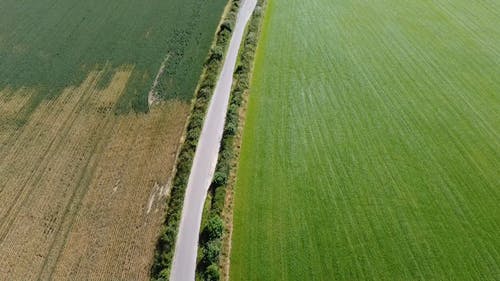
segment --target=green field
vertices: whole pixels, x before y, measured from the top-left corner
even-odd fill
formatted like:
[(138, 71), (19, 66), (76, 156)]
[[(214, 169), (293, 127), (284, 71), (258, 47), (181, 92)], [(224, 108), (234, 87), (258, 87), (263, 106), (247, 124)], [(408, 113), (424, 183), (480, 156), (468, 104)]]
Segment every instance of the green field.
[(137, 111), (147, 111), (147, 95), (164, 59), (167, 59), (165, 72), (159, 84), (160, 95), (165, 98), (191, 99), (218, 22), (227, 1), (223, 0), (200, 1), (196, 0), (179, 1), (175, 0), (145, 0), (108, 1), (92, 0), (85, 1), (41, 0), (33, 1), (1, 0), (0, 8), (0, 90), (7, 86), (17, 87), (36, 87), (39, 91), (38, 98), (32, 101), (34, 108), (46, 96), (59, 95), (65, 87), (82, 83), (91, 70), (110, 69), (104, 82), (109, 81), (115, 69), (122, 66), (133, 66), (134, 70), (126, 92), (119, 101), (118, 111), (127, 111), (132, 107)]
[(231, 261), (231, 280), (500, 280), (500, 1), (445, 0), (438, 1), (354, 0), (271, 0), (266, 13), (264, 30), (259, 44), (244, 133), (235, 196), (234, 225)]

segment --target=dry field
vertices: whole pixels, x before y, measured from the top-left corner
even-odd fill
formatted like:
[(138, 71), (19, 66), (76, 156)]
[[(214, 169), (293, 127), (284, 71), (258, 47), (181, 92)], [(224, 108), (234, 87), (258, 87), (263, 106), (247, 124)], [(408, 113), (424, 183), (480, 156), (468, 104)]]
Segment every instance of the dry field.
[(133, 67), (120, 67), (115, 73), (108, 86), (103, 89), (97, 86), (105, 71), (92, 71), (79, 86), (66, 88), (59, 96), (45, 100), (30, 114), (26, 124), (19, 126), (16, 122), (16, 116), (22, 115), (36, 91), (24, 88), (13, 90), (7, 87), (0, 91), (0, 256), (0, 280), (147, 280), (156, 240), (163, 215), (163, 201), (168, 192), (168, 182), (190, 106), (187, 102), (169, 101), (156, 106), (147, 114), (128, 114), (116, 115), (113, 110), (117, 100), (126, 89)]

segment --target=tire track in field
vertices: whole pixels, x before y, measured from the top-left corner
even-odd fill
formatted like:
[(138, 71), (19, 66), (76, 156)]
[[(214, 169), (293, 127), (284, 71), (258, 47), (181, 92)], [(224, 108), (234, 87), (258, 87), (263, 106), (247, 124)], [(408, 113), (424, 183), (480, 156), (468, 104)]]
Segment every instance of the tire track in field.
[[(49, 109), (49, 115), (57, 115), (56, 119), (63, 119), (62, 123), (53, 133), (45, 149), (42, 150), (43, 154), (39, 157), (39, 161), (29, 161), (32, 167), (36, 167), (34, 171), (29, 174), (31, 175), (21, 183), (21, 190), (16, 190), (16, 194), (12, 203), (8, 207), (6, 213), (1, 218), (2, 223), (0, 226), (0, 246), (1, 246), (12, 224), (16, 218), (20, 209), (24, 206), (31, 192), (36, 186), (36, 182), (38, 182), (47, 168), (48, 163), (58, 155), (50, 152), (57, 149), (67, 136), (68, 133), (77, 116), (75, 113), (80, 105), (86, 103), (91, 97), (86, 95), (82, 95), (73, 101), (70, 108), (67, 112), (67, 116), (74, 116), (74, 118), (65, 118), (66, 114), (60, 114), (55, 110)], [(17, 142), (19, 150), (25, 149), (25, 143), (21, 141)], [(11, 157), (17, 157), (20, 153), (22, 156), (22, 152), (15, 149)], [(6, 182), (5, 186), (10, 185), (11, 189), (19, 186), (15, 183)], [(28, 138), (31, 133), (28, 126), (24, 131)], [(4, 163), (9, 164), (16, 161), (13, 159), (4, 161)], [(40, 131), (43, 131), (44, 127), (42, 126), (38, 126)], [(42, 132), (37, 135), (42, 138), (43, 132)], [(71, 93), (68, 92), (68, 100)], [(43, 112), (41, 118), (45, 118)], [(52, 103), (54, 107), (58, 105), (53, 103)], [(2, 171), (2, 167), (0, 167), (0, 171)], [(96, 81), (94, 77), (94, 84)]]
[[(62, 217), (62, 221), (57, 228), (54, 236), (60, 239), (54, 239), (49, 247), (47, 257), (44, 261), (42, 268), (36, 280), (52, 280), (53, 274), (56, 266), (61, 256), (61, 252), (66, 244), (69, 232), (74, 224), (75, 217), (79, 210), (83, 199), (90, 185), (90, 181), (96, 169), (96, 165), (103, 156), (102, 151), (104, 150), (106, 143), (104, 140), (108, 139), (113, 125), (112, 121), (114, 116), (108, 113), (104, 113), (104, 122), (100, 122), (98, 127), (94, 131), (95, 136), (91, 136), (91, 140), (97, 138), (91, 151), (86, 154), (92, 155), (87, 160), (75, 188), (72, 193), (64, 210)], [(117, 82), (111, 81), (110, 85), (114, 85), (118, 82), (119, 88), (114, 90), (110, 93), (106, 90), (100, 93), (96, 92), (90, 94), (93, 96), (100, 95), (105, 97), (98, 98), (97, 104), (107, 104), (101, 100), (108, 98), (104, 95), (110, 95), (116, 99), (123, 93), (126, 87), (126, 83), (130, 77), (132, 71), (128, 71), (128, 73), (124, 73), (126, 77), (118, 77)], [(84, 116), (81, 118), (88, 122), (88, 117)], [(99, 132), (107, 132), (107, 134), (99, 134)]]
[[(103, 127), (102, 122), (94, 122), (97, 126), (90, 127), (86, 126), (90, 114), (85, 112), (89, 108), (94, 111), (98, 109), (90, 105), (99, 93), (95, 89), (100, 76), (92, 73), (83, 88), (69, 89), (66, 95), (78, 97), (69, 111), (69, 115), (61, 114), (60, 118), (69, 117), (63, 121), (60, 129), (54, 132), (55, 136), (52, 140), (38, 163), (34, 161), (34, 165), (39, 164), (35, 171), (24, 181), (22, 191), (18, 193), (14, 202), (9, 208), (7, 213), (3, 220), (0, 246), (5, 246), (4, 242), (13, 225), (26, 218), (28, 201), (33, 201), (30, 206), (46, 201), (51, 202), (57, 207), (51, 207), (54, 211), (47, 210), (43, 207), (39, 208), (49, 217), (43, 217), (41, 223), (35, 219), (34, 224), (43, 224), (42, 238), (36, 240), (48, 241), (52, 239), (52, 244), (58, 241), (58, 231), (67, 218), (67, 211), (70, 206), (77, 206), (79, 202), (71, 202), (76, 192), (86, 193), (79, 183), (75, 185), (75, 177), (82, 179), (94, 155), (90, 152), (99, 142), (95, 138)], [(46, 197), (53, 194), (42, 191), (55, 183), (53, 180), (66, 182), (67, 187), (60, 190), (64, 193), (53, 199), (42, 200), (33, 195), (42, 192), (39, 196)], [(54, 103), (54, 107), (66, 101), (64, 94)], [(65, 205), (64, 201), (67, 197), (68, 192), (73, 193), (66, 202), (70, 204), (62, 208), (61, 204)], [(58, 175), (51, 173), (51, 168), (66, 173)], [(38, 248), (42, 252), (53, 252), (52, 245), (48, 249)], [(48, 107), (48, 112), (59, 112)], [(41, 113), (40, 117), (45, 119), (45, 114)], [(101, 99), (106, 99), (106, 95), (101, 95)], [(106, 114), (108, 121), (111, 114)], [(94, 114), (93, 118), (101, 118)], [(81, 133), (88, 136), (82, 138)], [(49, 257), (45, 257), (45, 264)], [(22, 216), (20, 210), (24, 210)], [(87, 164), (82, 163), (83, 159)]]

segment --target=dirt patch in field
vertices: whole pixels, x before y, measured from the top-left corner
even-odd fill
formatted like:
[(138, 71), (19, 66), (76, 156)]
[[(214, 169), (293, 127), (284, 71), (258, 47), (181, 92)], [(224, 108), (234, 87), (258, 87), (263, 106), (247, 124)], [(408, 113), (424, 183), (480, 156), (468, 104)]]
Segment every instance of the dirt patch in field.
[(167, 65), (168, 60), (171, 54), (167, 54), (162, 62), (162, 63), (158, 71), (154, 81), (148, 94), (148, 106), (150, 107), (155, 103), (156, 103), (162, 99), (158, 96), (158, 85)]
[(116, 71), (107, 89), (99, 89), (98, 82), (103, 76), (103, 72), (91, 72), (83, 83), (77, 87), (68, 88), (56, 98), (43, 101), (29, 117), (27, 123), (22, 126), (9, 125), (3, 120), (15, 120), (15, 116), (27, 105), (34, 91), (26, 89), (14, 90), (0, 89), (0, 188), (0, 280), (148, 280), (155, 242), (162, 222), (165, 196), (182, 133), (190, 108), (188, 103), (174, 101), (162, 103), (151, 109), (149, 114), (137, 114), (115, 115), (113, 110), (117, 100), (123, 94), (133, 71), (133, 67), (122, 67)]

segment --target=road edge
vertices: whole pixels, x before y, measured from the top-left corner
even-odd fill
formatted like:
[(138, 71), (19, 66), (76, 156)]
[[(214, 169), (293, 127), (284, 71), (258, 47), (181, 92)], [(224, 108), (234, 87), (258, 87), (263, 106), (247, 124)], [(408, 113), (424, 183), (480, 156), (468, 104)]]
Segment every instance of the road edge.
[(209, 207), (204, 209), (201, 229), (206, 228), (208, 220), (214, 217), (221, 217), (224, 225), (224, 231), (221, 241), (215, 241), (207, 239), (206, 234), (200, 233), (198, 253), (197, 277), (202, 278), (209, 274), (213, 274), (213, 269), (208, 269), (209, 263), (203, 260), (216, 247), (219, 254), (217, 264), (219, 271), (219, 280), (229, 280), (230, 259), (232, 232), (233, 200), (234, 187), (236, 183), (236, 173), (238, 169), (238, 163), (248, 98), (251, 81), (255, 62), (255, 58), (264, 21), (268, 0), (258, 0), (253, 14), (245, 30), (243, 42), (238, 55), (237, 68), (233, 75), (233, 84), (231, 90), (230, 102), (224, 127), (224, 133), (218, 155), (218, 164), (215, 172), (219, 177), (214, 179), (210, 187), (208, 196), (204, 205)]
[(232, 34), (232, 30), (227, 30), (227, 25), (234, 25), (238, 13), (241, 0), (229, 0), (224, 9), (217, 27), (214, 33), (214, 38), (205, 60), (203, 69), (192, 99), (190, 113), (184, 129), (184, 133), (180, 140), (179, 149), (176, 158), (176, 162), (173, 169), (172, 184), (165, 206), (165, 216), (163, 221), (161, 230), (158, 236), (154, 254), (151, 264), (150, 275), (150, 280), (168, 280), (172, 263), (175, 244), (176, 242), (183, 202), (188, 179), (193, 161), (193, 157), (195, 152), (206, 112), (215, 87), (216, 82), (224, 61), (219, 58), (220, 54), (224, 59)]

